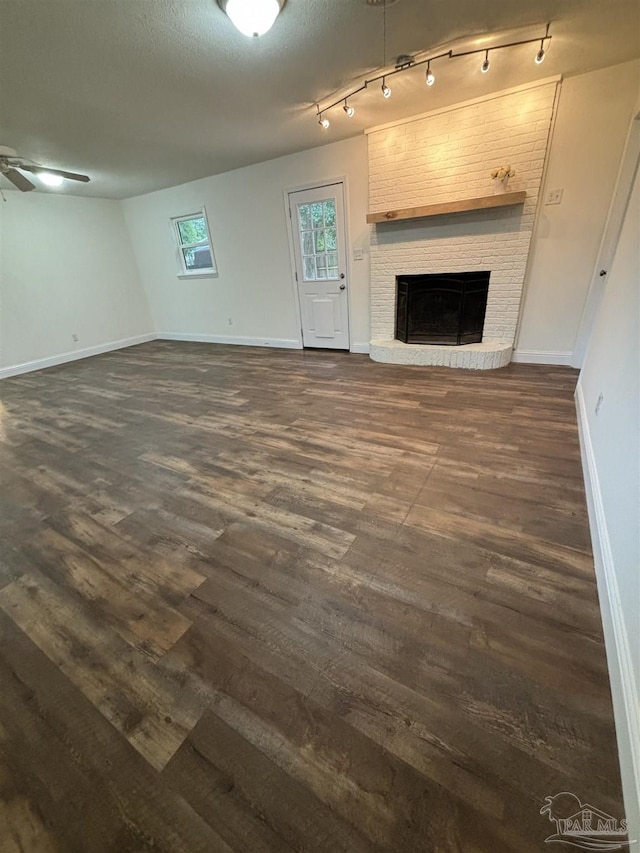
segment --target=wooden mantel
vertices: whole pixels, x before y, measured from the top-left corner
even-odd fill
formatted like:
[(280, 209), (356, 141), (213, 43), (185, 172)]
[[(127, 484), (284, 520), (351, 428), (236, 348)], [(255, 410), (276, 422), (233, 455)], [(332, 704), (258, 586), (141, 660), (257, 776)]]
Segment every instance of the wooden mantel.
[(418, 207), (391, 210), (367, 214), (367, 223), (371, 224), (444, 215), (448, 214), (480, 210), (523, 204), (526, 197), (526, 191), (518, 191), (498, 194), (443, 203), (426, 205)]

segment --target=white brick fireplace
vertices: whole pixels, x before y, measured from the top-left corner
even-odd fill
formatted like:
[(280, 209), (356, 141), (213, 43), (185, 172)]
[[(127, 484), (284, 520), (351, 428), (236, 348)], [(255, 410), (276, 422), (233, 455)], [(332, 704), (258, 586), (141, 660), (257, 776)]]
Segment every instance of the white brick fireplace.
[[(378, 361), (485, 369), (504, 366), (510, 361), (516, 331), (528, 255), (559, 79), (547, 80), (368, 131), (370, 211), (374, 213), (489, 196), (496, 190), (490, 170), (509, 163), (517, 172), (509, 183), (509, 191), (527, 191), (524, 204), (473, 211), (379, 223), (371, 226), (371, 357)], [(397, 275), (481, 271), (491, 271), (482, 343), (457, 346), (405, 344), (394, 339)]]

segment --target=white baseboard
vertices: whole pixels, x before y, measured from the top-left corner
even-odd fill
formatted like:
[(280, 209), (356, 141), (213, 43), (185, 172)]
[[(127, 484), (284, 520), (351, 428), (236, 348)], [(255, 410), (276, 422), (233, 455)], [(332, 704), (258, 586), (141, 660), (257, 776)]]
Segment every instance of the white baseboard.
[(74, 351), (64, 353), (16, 365), (0, 368), (0, 379), (35, 371), (77, 360), (155, 340), (157, 336), (154, 332), (140, 335)]
[(355, 353), (369, 354), (370, 350), (370, 346), (369, 342), (359, 342), (357, 343), (352, 343), (350, 346), (350, 352)]
[(184, 333), (160, 332), (155, 336), (157, 339), (164, 340), (211, 343), (278, 348), (302, 349), (301, 340), (289, 339), (263, 338), (252, 338), (248, 337)]
[(512, 362), (571, 366), (572, 352), (561, 352), (530, 350), (514, 350), (511, 357)]
[(629, 823), (629, 838), (640, 842), (640, 700), (632, 663), (630, 640), (626, 627), (609, 535), (595, 456), (590, 433), (584, 395), (579, 381), (575, 394), (582, 461), (600, 606), (602, 617), (615, 717), (625, 804)]

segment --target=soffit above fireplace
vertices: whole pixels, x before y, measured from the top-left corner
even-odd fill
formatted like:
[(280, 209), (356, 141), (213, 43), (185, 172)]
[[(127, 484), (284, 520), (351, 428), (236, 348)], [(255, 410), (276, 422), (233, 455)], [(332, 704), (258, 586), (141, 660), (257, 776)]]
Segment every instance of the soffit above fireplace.
[(403, 220), (445, 215), (463, 212), (475, 211), (523, 204), (526, 198), (526, 191), (519, 191), (459, 200), (393, 210), (374, 212), (367, 214), (367, 223), (374, 224)]

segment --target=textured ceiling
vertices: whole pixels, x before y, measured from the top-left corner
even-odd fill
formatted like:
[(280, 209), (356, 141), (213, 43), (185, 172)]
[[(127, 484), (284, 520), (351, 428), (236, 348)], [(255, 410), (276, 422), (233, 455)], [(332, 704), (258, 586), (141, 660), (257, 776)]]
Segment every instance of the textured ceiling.
[(629, 60), (640, 55), (640, 16), (638, 0), (401, 0), (387, 9), (387, 63), (402, 53), (411, 53), (460, 42), (468, 47), (537, 35), (551, 19), (553, 39), (544, 64), (533, 64), (534, 47), (524, 46), (493, 55), (490, 73), (479, 74), (479, 57), (443, 61), (436, 65), (437, 84), (427, 89), (422, 69), (394, 79), (392, 98), (384, 101), (378, 91), (363, 92), (355, 101), (356, 116), (349, 120), (340, 109), (333, 112), (331, 128), (322, 132), (314, 118), (312, 104), (356, 77), (383, 65), (382, 9), (369, 7), (364, 0), (288, 0), (270, 33), (258, 40), (240, 36), (214, 0), (0, 0), (0, 144), (14, 147), (25, 157), (54, 167), (84, 172), (93, 178), (88, 186), (66, 183), (59, 192), (117, 198), (133, 196), (355, 135), (366, 127), (554, 74), (570, 75)]

